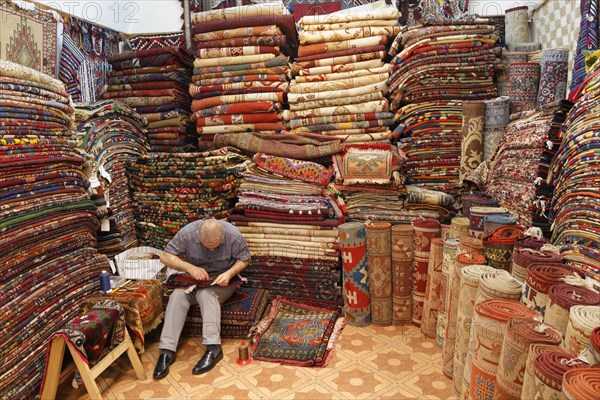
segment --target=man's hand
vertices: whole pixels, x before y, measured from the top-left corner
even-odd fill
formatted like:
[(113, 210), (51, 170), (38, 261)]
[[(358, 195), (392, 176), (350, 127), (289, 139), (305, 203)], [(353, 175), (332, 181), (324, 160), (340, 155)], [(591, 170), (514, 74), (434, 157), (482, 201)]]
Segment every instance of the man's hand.
[(197, 267), (193, 266), (195, 267), (189, 269), (188, 273), (195, 279), (199, 281), (205, 281), (209, 279), (209, 276), (207, 272), (204, 268), (200, 267)]
[(217, 277), (212, 284), (212, 285), (225, 286), (229, 285), (229, 282), (231, 278), (228, 270), (218, 276)]

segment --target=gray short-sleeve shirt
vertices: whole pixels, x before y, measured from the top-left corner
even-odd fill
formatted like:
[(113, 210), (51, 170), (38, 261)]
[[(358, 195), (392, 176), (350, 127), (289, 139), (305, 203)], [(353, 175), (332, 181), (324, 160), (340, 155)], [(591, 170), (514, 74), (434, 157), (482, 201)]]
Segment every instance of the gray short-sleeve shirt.
[[(222, 243), (213, 251), (203, 246), (200, 240), (199, 233), (199, 229), (204, 220), (198, 220), (184, 226), (166, 246), (165, 252), (178, 256), (183, 256), (184, 260), (196, 266), (202, 267), (207, 271), (209, 275), (216, 275), (227, 271), (237, 260), (246, 261), (250, 259), (250, 254), (247, 243), (243, 236), (237, 228), (231, 224), (225, 221), (218, 221), (224, 227), (224, 237)], [(169, 268), (166, 275), (182, 272)]]

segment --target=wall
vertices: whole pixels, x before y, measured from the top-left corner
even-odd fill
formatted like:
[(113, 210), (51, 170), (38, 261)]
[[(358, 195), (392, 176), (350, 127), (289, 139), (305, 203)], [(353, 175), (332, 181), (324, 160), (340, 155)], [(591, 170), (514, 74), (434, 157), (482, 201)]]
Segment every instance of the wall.
[(179, 0), (96, 0), (92, 1), (84, 0), (37, 0), (41, 3), (63, 12), (68, 13), (97, 24), (105, 26), (124, 33), (148, 33), (181, 31), (183, 23), (181, 17), (183, 10)]

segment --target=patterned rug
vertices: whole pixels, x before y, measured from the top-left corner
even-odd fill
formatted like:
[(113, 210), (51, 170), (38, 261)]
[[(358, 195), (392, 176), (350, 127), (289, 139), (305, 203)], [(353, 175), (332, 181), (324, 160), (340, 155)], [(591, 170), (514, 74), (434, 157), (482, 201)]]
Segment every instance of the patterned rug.
[(336, 312), (320, 308), (308, 306), (286, 300), (280, 296), (273, 301), (270, 316), (259, 324), (250, 355), (256, 360), (269, 361), (290, 365), (302, 366), (325, 367), (330, 361), (335, 345), (338, 340), (345, 325), (345, 319)]
[(0, 0), (0, 14), (2, 18), (2, 24), (0, 30), (0, 34), (3, 44), (3, 48), (0, 52), (0, 59), (11, 61), (23, 65), (52, 76), (56, 76), (57, 70), (57, 52), (56, 48), (57, 36), (57, 23), (52, 14), (36, 8), (32, 11), (26, 10), (6, 0)]

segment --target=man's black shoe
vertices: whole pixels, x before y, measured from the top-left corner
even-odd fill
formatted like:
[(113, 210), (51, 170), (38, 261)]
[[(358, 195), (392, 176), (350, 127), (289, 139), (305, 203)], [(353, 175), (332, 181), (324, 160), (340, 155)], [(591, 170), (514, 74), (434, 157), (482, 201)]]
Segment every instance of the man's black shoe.
[(208, 345), (206, 351), (204, 355), (198, 362), (193, 369), (192, 373), (196, 375), (205, 373), (209, 371), (214, 368), (217, 363), (223, 358), (223, 353), (220, 345)]
[(175, 355), (171, 355), (163, 353), (164, 354), (160, 354), (159, 358), (155, 367), (153, 374), (153, 379), (161, 379), (167, 376), (169, 372), (169, 368), (175, 360)]

